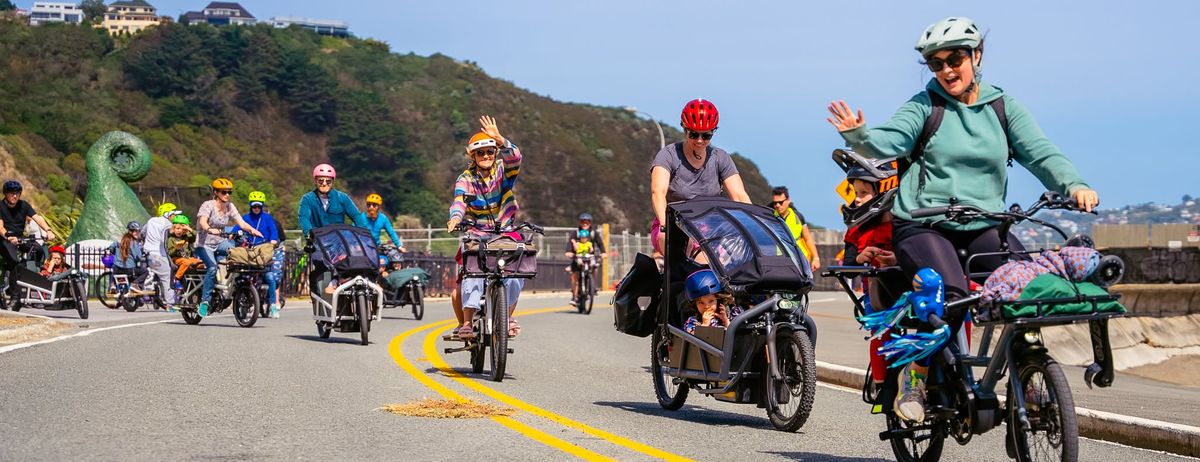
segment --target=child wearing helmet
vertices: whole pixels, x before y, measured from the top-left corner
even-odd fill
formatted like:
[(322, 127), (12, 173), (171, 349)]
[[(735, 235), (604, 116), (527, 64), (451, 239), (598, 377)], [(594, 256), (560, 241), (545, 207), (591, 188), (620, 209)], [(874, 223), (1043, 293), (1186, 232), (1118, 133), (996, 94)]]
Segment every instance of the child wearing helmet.
[(712, 270), (705, 269), (694, 272), (686, 279), (684, 291), (687, 301), (684, 307), (684, 313), (692, 313), (685, 323), (685, 331), (694, 334), (697, 326), (722, 327), (727, 327), (731, 319), (741, 314), (741, 308), (734, 304), (733, 296), (727, 292), (723, 290), (717, 277)]
[(55, 245), (49, 248), (49, 256), (46, 262), (41, 269), (40, 274), (52, 281), (60, 280), (68, 275), (70, 268), (65, 261), (65, 248), (59, 245)]
[(141, 225), (136, 221), (129, 221), (127, 225), (127, 232), (116, 242), (110, 245), (109, 252), (115, 256), (113, 264), (113, 273), (129, 275), (138, 291), (149, 274), (144, 266), (145, 256), (141, 240)]
[(177, 267), (174, 277), (179, 281), (191, 267), (201, 264), (201, 260), (195, 257), (193, 250), (193, 246), (196, 239), (196, 234), (190, 225), (190, 221), (187, 216), (180, 214), (172, 217), (172, 226), (167, 241), (167, 253)]

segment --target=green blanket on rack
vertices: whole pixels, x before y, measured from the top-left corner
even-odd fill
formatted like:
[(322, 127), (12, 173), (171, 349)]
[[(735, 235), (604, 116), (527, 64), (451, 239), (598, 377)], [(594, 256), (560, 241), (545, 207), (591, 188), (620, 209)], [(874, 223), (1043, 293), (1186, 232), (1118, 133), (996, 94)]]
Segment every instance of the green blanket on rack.
[[(1090, 282), (1073, 283), (1059, 276), (1050, 273), (1037, 276), (1023, 289), (1018, 299), (1022, 301), (1076, 297), (1077, 293), (1086, 296), (1104, 296), (1109, 294), (1106, 290)], [(1115, 301), (1096, 302), (1094, 311), (1092, 302), (1059, 303), (1050, 305), (1041, 305), (1047, 307), (1041, 315), (1053, 316), (1074, 315), (1084, 315), (1098, 312), (1123, 314), (1127, 311), (1119, 302)], [(1037, 304), (1022, 305), (1004, 304), (1002, 314), (1005, 319), (1012, 319), (1039, 316)]]

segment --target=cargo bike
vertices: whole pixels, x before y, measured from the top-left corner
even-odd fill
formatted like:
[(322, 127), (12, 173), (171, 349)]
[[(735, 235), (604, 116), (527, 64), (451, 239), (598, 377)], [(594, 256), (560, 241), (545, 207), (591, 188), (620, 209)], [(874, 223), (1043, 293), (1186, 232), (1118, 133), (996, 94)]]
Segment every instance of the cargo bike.
[[(767, 208), (720, 198), (697, 198), (690, 201), (668, 204), (664, 269), (660, 274), (654, 259), (639, 254), (633, 268), (620, 284), (613, 301), (617, 329), (632, 336), (651, 337), (651, 368), (654, 391), (661, 408), (678, 411), (692, 391), (731, 403), (753, 404), (765, 410), (774, 428), (793, 433), (805, 424), (815, 399), (816, 383), (815, 349), (816, 325), (807, 314), (807, 295), (812, 287), (811, 268), (784, 223)], [(697, 326), (694, 334), (686, 331), (682, 288), (687, 275), (704, 268), (711, 269), (744, 312), (729, 320), (728, 327)], [(707, 266), (697, 261), (701, 252), (708, 260)]]
[[(375, 241), (369, 230), (354, 226), (340, 224), (316, 228), (310, 232), (309, 246), (317, 258), (308, 260), (310, 265), (322, 265), (325, 272), (310, 272), (310, 297), (313, 308), (313, 316), (320, 338), (327, 339), (335, 329), (345, 333), (359, 332), (361, 345), (367, 345), (372, 321), (378, 319), (378, 312), (383, 303), (384, 291), (378, 283), (380, 276), (379, 258)], [(331, 279), (312, 279), (323, 274), (329, 275)]]
[[(886, 430), (878, 434), (881, 440), (888, 441), (898, 462), (939, 460), (947, 437), (964, 446), (976, 436), (1006, 423), (1006, 455), (1018, 461), (1073, 461), (1078, 459), (1078, 427), (1071, 390), (1060, 365), (1052, 358), (1040, 330), (1046, 327), (1087, 322), (1095, 362), (1084, 373), (1087, 386), (1111, 387), (1115, 373), (1106, 320), (1125, 313), (1118, 296), (1105, 289), (1120, 280), (1124, 264), (1114, 256), (1101, 257), (1092, 278), (1083, 282), (1058, 281), (1055, 285), (1034, 287), (1032, 282), (1018, 300), (984, 304), (979, 290), (964, 298), (946, 303), (943, 315), (929, 314), (925, 320), (910, 316), (900, 319), (891, 332), (895, 337), (920, 330), (937, 329), (967, 319), (983, 332), (973, 355), (966, 328), (958, 328), (940, 353), (932, 356), (926, 384), (926, 414), (923, 422), (902, 421), (893, 411), (899, 368), (890, 368), (883, 387), (873, 387), (869, 369), (864, 380), (863, 400), (872, 406), (872, 413), (886, 416)], [(996, 230), (1005, 237), (1013, 225), (1026, 221), (1048, 228), (1065, 240), (1067, 246), (1094, 247), (1089, 236), (1070, 237), (1058, 226), (1033, 216), (1042, 209), (1076, 210), (1071, 202), (1054, 193), (1045, 193), (1035, 204), (1024, 210), (1017, 204), (1002, 212), (990, 212), (965, 204), (914, 210), (913, 218), (938, 217), (963, 223), (983, 218), (998, 223)], [(861, 320), (868, 311), (866, 298), (857, 294), (850, 283), (858, 275), (881, 280), (902, 271), (898, 268), (847, 267), (829, 267), (822, 276), (836, 277), (855, 304), (855, 315)], [(1045, 250), (1013, 251), (1003, 238), (997, 251), (960, 255), (968, 279), (982, 281), (992, 273), (976, 270), (980, 258), (997, 255), (1007, 260), (1025, 258)], [(883, 288), (897, 297), (904, 288)]]

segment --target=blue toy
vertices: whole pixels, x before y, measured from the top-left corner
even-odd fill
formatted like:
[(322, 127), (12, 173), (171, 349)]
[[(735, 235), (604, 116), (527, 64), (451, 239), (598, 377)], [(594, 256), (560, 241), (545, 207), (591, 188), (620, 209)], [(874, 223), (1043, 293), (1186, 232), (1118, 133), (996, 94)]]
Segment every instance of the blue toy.
[[(945, 307), (943, 278), (932, 268), (923, 268), (917, 272), (913, 279), (913, 290), (903, 294), (890, 309), (867, 313), (858, 320), (871, 335), (871, 339), (878, 338), (888, 332), (906, 315), (926, 322), (930, 314), (943, 315)], [(943, 326), (929, 333), (912, 333), (901, 336), (893, 334), (890, 340), (883, 345), (879, 351), (889, 362), (889, 368), (901, 367), (915, 361), (921, 360), (930, 356), (939, 350), (950, 339), (950, 331), (947, 326)]]

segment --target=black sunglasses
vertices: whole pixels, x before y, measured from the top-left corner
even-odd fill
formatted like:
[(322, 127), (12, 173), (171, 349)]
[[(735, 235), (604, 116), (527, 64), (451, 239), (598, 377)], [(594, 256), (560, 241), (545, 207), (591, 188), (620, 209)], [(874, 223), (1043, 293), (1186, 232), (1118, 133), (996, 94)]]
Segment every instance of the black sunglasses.
[(689, 139), (697, 139), (710, 140), (713, 136), (714, 133), (712, 131), (704, 132), (699, 132), (688, 130), (686, 134)]
[(333, 184), (334, 180), (329, 178), (320, 178), (316, 179), (316, 184), (321, 185), (329, 185)]
[(231, 194), (232, 190), (217, 190), (216, 193), (219, 194)]
[(947, 65), (953, 68), (959, 67), (966, 60), (971, 56), (971, 52), (966, 49), (957, 49), (952, 51), (952, 53), (944, 59), (938, 58), (931, 58), (926, 61), (926, 64), (931, 72), (940, 72)]
[(474, 151), (474, 155), (481, 156), (494, 156), (498, 154), (498, 150), (494, 149), (482, 149)]
[(774, 201), (770, 202), (770, 205), (774, 207), (782, 205), (786, 202), (786, 200), (784, 201)]

